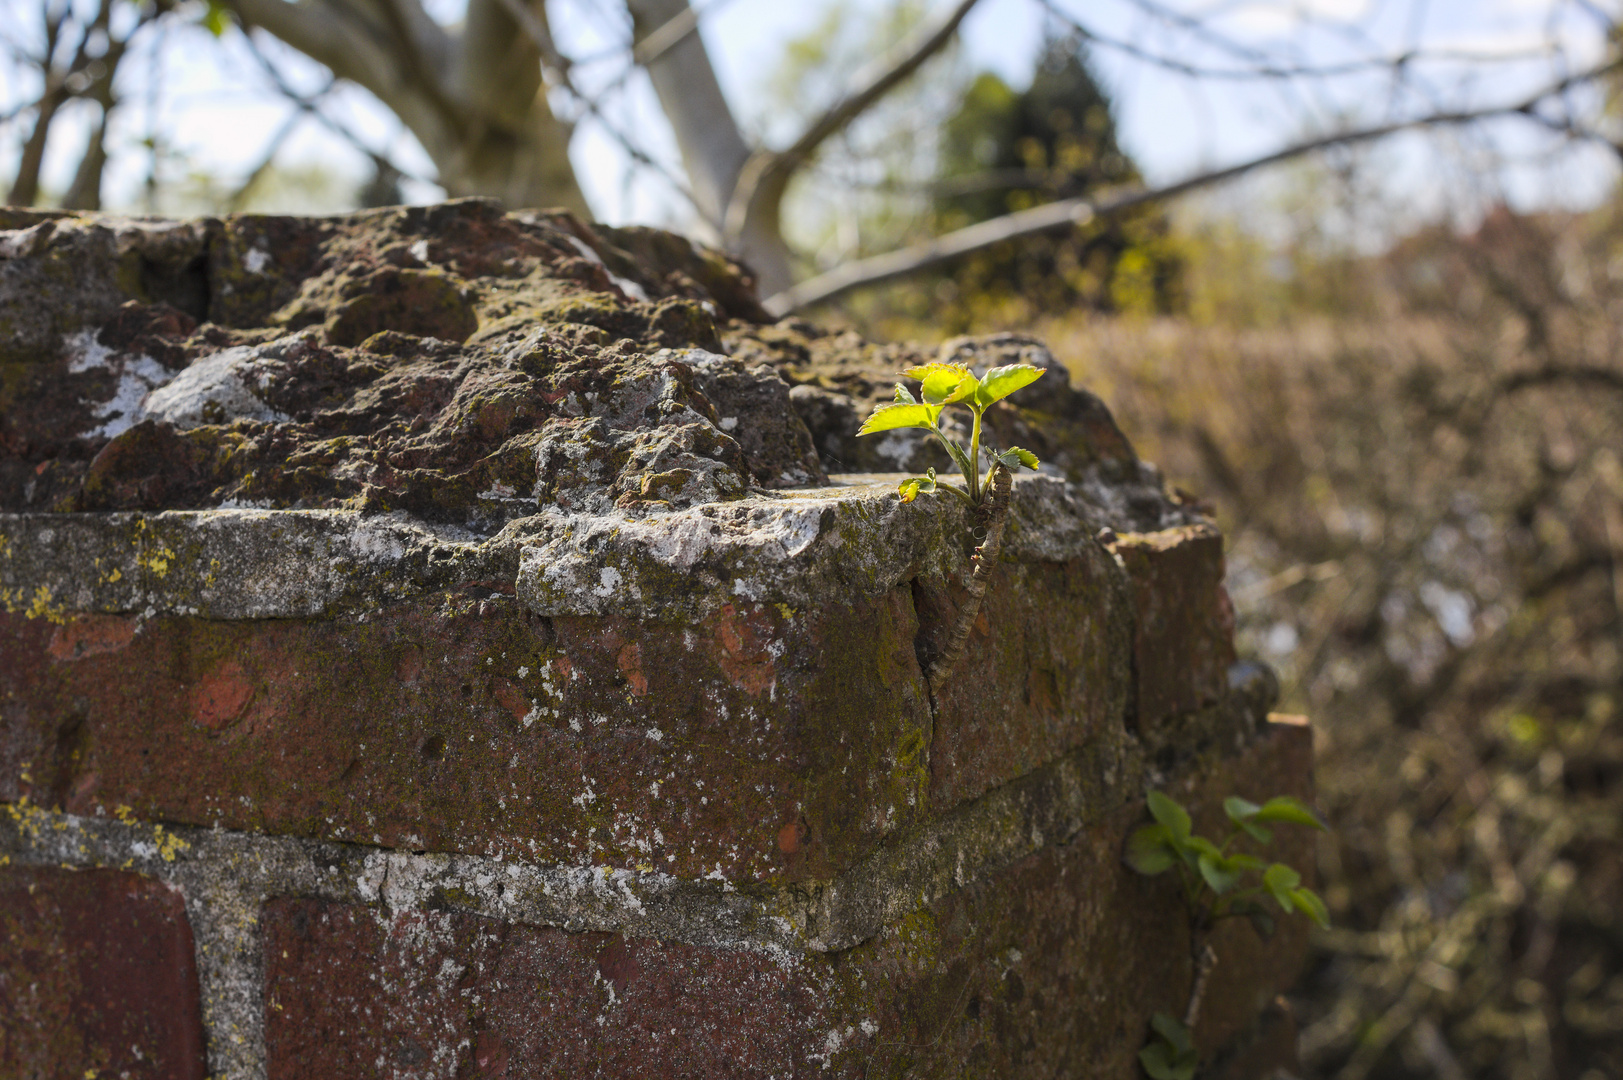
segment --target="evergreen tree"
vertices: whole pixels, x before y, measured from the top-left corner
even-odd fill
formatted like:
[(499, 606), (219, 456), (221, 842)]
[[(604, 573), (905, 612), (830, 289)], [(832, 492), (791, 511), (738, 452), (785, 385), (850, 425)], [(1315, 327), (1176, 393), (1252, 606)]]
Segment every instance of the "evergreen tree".
[[(1074, 37), (1048, 37), (1029, 88), (1018, 92), (993, 73), (982, 73), (972, 82), (958, 111), (942, 126), (935, 212), (940, 228), (953, 229), (1058, 199), (1142, 182), (1138, 169), (1118, 144), (1110, 99), (1090, 70), (1084, 45)], [(968, 258), (948, 274), (959, 303), (973, 309), (1018, 303), (1037, 313), (1079, 304), (1101, 310), (1167, 311), (1178, 306), (1180, 268), (1163, 211), (1147, 209), (1102, 222), (1005, 244)]]

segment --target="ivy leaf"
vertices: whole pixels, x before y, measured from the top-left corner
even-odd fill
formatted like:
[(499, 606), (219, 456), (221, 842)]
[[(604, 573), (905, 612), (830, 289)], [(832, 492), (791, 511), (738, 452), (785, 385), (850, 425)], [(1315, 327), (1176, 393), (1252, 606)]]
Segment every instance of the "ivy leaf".
[(1289, 915), (1295, 906), (1292, 893), (1301, 883), (1301, 875), (1290, 866), (1280, 863), (1273, 863), (1263, 874), (1263, 886), (1270, 892), (1283, 911)]
[(993, 403), (1034, 382), (1045, 373), (1045, 369), (1026, 364), (1011, 364), (990, 369), (980, 381), (978, 388), (974, 390), (974, 404), (983, 409)]
[(1322, 929), (1330, 929), (1329, 913), (1326, 906), (1320, 897), (1313, 891), (1304, 887), (1289, 889), (1289, 896), (1295, 907), (1307, 916)]
[(981, 385), (965, 365), (933, 362), (905, 369), (904, 374), (921, 382), (921, 393), (924, 401), (933, 405), (945, 405), (964, 400), (975, 394)]
[(1166, 828), (1171, 837), (1181, 846), (1189, 842), (1192, 826), (1192, 822), (1188, 813), (1176, 802), (1159, 791), (1150, 791), (1146, 797), (1149, 811), (1156, 821)]
[(922, 404), (895, 403), (878, 406), (859, 430), (858, 436), (887, 430), (913, 428), (934, 429), (939, 407)]
[(1280, 822), (1304, 825), (1324, 831), (1328, 831), (1328, 826), (1318, 814), (1300, 801), (1291, 796), (1277, 796), (1265, 803), (1254, 816), (1254, 820), (1260, 823), (1269, 822)]
[(917, 400), (909, 390), (900, 382), (895, 385), (894, 399), (894, 403), (909, 404), (918, 404)]
[(1154, 876), (1163, 873), (1177, 864), (1178, 852), (1164, 826), (1157, 824), (1143, 826), (1133, 832), (1129, 838), (1125, 855), (1128, 865), (1140, 874)]

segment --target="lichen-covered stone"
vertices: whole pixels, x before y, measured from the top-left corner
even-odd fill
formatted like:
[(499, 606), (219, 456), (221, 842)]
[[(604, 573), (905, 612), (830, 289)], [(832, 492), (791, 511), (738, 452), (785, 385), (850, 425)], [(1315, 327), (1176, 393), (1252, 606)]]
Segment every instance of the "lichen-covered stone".
[(825, 474), (776, 370), (720, 357), (716, 320), (759, 310), (742, 298), (737, 268), (716, 253), (660, 251), (664, 265), (641, 267), (587, 227), (564, 215), (504, 215), (487, 202), (470, 202), (315, 220), (250, 216), (175, 224), (11, 212), (0, 235), (0, 508), (46, 510), (183, 509), (234, 505), (409, 511), (422, 518), (490, 532), (542, 505), (659, 508), (741, 497), (748, 490), (820, 481)]

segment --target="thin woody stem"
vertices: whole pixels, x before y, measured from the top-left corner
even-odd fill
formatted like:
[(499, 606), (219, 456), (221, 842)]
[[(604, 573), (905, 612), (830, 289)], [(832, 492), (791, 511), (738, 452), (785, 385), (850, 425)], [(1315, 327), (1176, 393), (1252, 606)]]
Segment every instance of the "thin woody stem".
[(1205, 943), (1196, 958), (1195, 977), (1183, 1022), (1186, 1028), (1193, 1030), (1198, 1021), (1202, 1003), (1211, 974), (1217, 963), (1217, 956), (1210, 943)]
[(929, 685), (933, 688), (941, 687), (962, 659), (982, 601), (998, 562), (1004, 528), (1008, 517), (1012, 479), (1010, 471), (1000, 463), (993, 469), (987, 505), (989, 512), (986, 540), (978, 547), (974, 557), (975, 567), (966, 585), (969, 596), (959, 613), (958, 620), (945, 649), (932, 665), (928, 674)]

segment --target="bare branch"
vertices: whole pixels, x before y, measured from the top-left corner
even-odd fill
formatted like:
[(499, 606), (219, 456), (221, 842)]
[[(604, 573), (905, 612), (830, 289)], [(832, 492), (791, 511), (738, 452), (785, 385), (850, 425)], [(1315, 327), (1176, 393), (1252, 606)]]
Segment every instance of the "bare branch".
[(541, 51), (548, 81), (565, 90), (584, 112), (592, 116), (635, 162), (655, 172), (704, 216), (698, 201), (690, 188), (639, 146), (606, 115), (596, 99), (583, 93), (576, 87), (570, 73), (572, 63), (558, 51), (544, 21), (523, 6), (521, 0), (499, 0), (512, 13), (520, 28)]
[(654, 62), (696, 30), (699, 24), (699, 12), (685, 3), (673, 17), (637, 41), (632, 50), (632, 58), (635, 63), (646, 67)]
[(1482, 64), (1519, 62), (1550, 55), (1552, 48), (1548, 45), (1513, 50), (1487, 51), (1464, 49), (1417, 49), (1390, 56), (1371, 56), (1323, 65), (1301, 65), (1281, 64), (1263, 58), (1244, 67), (1208, 67), (1152, 52), (1131, 41), (1111, 37), (1097, 32), (1052, 0), (1036, 0), (1044, 9), (1086, 41), (1124, 54), (1145, 63), (1194, 79), (1237, 81), (1302, 78), (1313, 79), (1335, 78), (1388, 69), (1399, 69), (1425, 62)]
[(427, 182), (422, 178), (402, 169), (383, 155), (369, 147), (359, 135), (321, 110), (319, 101), (334, 89), (335, 79), (330, 79), (326, 85), (313, 95), (305, 95), (296, 90), (271, 60), (250, 38), (247, 47), (280, 93), (299, 110), (272, 139), (268, 149), (247, 180), (232, 197), (233, 206), (239, 203), (252, 185), (270, 166), (281, 141), (287, 137), (301, 114), (312, 117), (367, 157), (385, 164), (407, 178)]
[(452, 132), (468, 126), (469, 121), (445, 99), (435, 78), (413, 77), (414, 71), (396, 51), (391, 29), (347, 0), (307, 0), (296, 4), (286, 0), (221, 0), (245, 26), (262, 29), (325, 66), (336, 75), (367, 88), (422, 137), (432, 131)]
[(789, 176), (799, 169), (825, 140), (841, 130), (944, 47), (978, 0), (957, 0), (951, 8), (917, 28), (915, 32), (860, 70), (852, 79), (853, 89), (814, 120), (790, 146), (779, 152), (759, 151), (746, 163), (730, 199), (724, 220), (727, 236), (740, 236), (762, 196), (772, 200), (780, 197)]
[(1054, 202), (988, 220), (899, 250), (850, 263), (768, 298), (763, 305), (770, 314), (781, 316), (814, 303), (823, 302), (853, 290), (938, 266), (960, 257), (1009, 240), (1071, 226), (1230, 180), (1264, 167), (1332, 147), (1376, 141), (1398, 133), (1430, 127), (1455, 126), (1496, 118), (1520, 115), (1535, 118), (1538, 104), (1623, 67), (1623, 60), (1618, 60), (1558, 81), (1520, 103), (1469, 110), (1436, 113), (1397, 122), (1343, 132), (1301, 142), (1239, 164), (1198, 174), (1161, 188), (1125, 192), (1100, 198), (1081, 197)]

